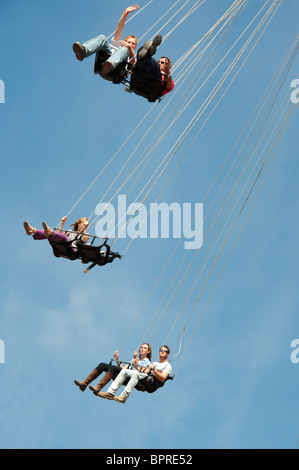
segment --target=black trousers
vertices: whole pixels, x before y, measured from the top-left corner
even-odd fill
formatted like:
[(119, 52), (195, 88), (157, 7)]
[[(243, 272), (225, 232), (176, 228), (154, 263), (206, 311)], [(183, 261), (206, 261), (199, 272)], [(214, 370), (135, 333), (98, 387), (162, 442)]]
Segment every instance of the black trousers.
[(114, 376), (118, 375), (118, 374), (122, 369), (122, 368), (111, 364), (105, 363), (100, 363), (96, 368), (100, 375), (102, 372), (106, 372), (108, 371)]

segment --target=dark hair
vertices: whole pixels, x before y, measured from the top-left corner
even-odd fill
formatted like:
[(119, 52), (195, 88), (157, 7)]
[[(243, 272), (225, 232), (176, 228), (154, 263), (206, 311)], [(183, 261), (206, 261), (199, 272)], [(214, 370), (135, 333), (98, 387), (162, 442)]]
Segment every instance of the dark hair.
[(164, 56), (162, 56), (162, 58), (161, 56), (159, 60), (163, 59), (167, 59), (170, 63), (170, 68), (172, 64), (172, 63), (170, 59), (168, 57)]
[(163, 344), (160, 348), (161, 350), (162, 347), (167, 348), (168, 352), (168, 354), (170, 354), (170, 350), (168, 346), (164, 344), (164, 346)]

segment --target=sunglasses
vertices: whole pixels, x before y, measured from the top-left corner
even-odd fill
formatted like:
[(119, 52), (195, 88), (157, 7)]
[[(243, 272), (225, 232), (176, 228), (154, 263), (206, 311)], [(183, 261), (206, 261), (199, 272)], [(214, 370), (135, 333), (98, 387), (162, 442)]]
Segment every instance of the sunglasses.
[(165, 349), (161, 348), (160, 349), (160, 350), (158, 351), (163, 352), (169, 353), (169, 351)]

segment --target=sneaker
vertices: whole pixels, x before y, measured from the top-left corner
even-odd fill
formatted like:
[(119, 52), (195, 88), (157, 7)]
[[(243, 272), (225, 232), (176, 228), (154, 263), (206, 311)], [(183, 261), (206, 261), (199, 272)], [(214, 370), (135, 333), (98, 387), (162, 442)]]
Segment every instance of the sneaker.
[(73, 50), (75, 54), (77, 59), (80, 61), (81, 61), (85, 58), (86, 54), (86, 50), (85, 50), (84, 46), (82, 46), (79, 42), (75, 42), (73, 45)]
[(112, 70), (112, 64), (110, 62), (106, 61), (103, 65), (101, 71), (103, 75), (109, 74)]
[(108, 392), (100, 392), (96, 395), (99, 397), (104, 398), (110, 400), (114, 400), (114, 395)]
[(126, 398), (125, 398), (120, 395), (121, 396), (116, 396), (115, 395), (114, 400), (120, 403), (124, 403), (123, 404), (126, 402)]
[(162, 43), (162, 36), (160, 35), (158, 35), (153, 39), (152, 44), (149, 50), (149, 55), (151, 56), (155, 54), (158, 46)]
[(153, 42), (152, 40), (146, 40), (141, 49), (137, 54), (139, 59), (144, 59), (144, 58), (148, 53), (152, 46)]

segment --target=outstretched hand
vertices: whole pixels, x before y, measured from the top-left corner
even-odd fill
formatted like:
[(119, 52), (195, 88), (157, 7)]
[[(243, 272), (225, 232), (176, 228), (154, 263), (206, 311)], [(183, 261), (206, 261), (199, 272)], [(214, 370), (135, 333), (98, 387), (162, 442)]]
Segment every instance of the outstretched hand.
[(169, 59), (167, 58), (163, 59), (165, 60), (165, 72), (166, 74), (170, 74), (171, 63)]
[(128, 7), (125, 9), (125, 13), (128, 14), (132, 12), (137, 10), (139, 7), (140, 6), (136, 5), (133, 4), (132, 6)]
[(120, 360), (119, 359), (119, 355), (118, 350), (116, 351), (115, 352), (113, 356), (116, 361)]

